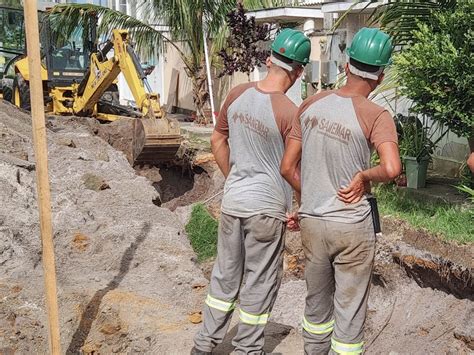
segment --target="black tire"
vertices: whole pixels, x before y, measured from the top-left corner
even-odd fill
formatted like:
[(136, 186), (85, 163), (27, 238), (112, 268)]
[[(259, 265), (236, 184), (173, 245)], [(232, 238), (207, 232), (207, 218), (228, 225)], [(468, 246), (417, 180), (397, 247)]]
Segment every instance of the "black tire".
[(1, 82), (2, 92), (3, 96), (3, 100), (10, 102), (14, 101), (13, 100), (13, 80), (11, 79), (3, 78)]
[[(13, 95), (12, 101), (14, 104), (27, 111), (31, 111), (30, 93), (30, 89), (29, 84), (20, 74), (16, 74), (15, 78), (13, 81), (13, 92), (12, 97)], [(19, 103), (15, 100), (16, 92), (18, 92), (19, 99)]]

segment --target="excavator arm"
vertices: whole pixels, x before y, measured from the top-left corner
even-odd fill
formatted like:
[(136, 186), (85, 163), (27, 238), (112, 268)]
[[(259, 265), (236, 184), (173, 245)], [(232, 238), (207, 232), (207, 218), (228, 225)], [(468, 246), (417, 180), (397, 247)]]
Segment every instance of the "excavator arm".
[[(138, 108), (142, 114), (142, 118), (135, 120), (132, 147), (132, 161), (142, 163), (153, 163), (174, 158), (182, 140), (178, 123), (165, 117), (164, 112), (160, 106), (158, 94), (152, 93), (142, 69), (138, 58), (129, 42), (128, 31), (124, 30), (113, 30), (112, 40), (107, 42), (102, 51), (91, 54), (90, 67), (83, 80), (78, 87), (73, 102), (73, 112), (78, 115), (90, 115), (96, 112), (97, 104), (106, 90), (116, 79), (119, 74), (123, 73)], [(113, 47), (115, 55), (108, 59), (106, 55)]]
[[(76, 114), (82, 115), (91, 113), (102, 96), (107, 89), (116, 79), (121, 72), (123, 74), (130, 89), (138, 108), (144, 116), (160, 118), (162, 114), (158, 95), (145, 90), (145, 85), (147, 85), (146, 76), (143, 71), (139, 61), (129, 41), (128, 31), (124, 30), (113, 30), (112, 40), (107, 42), (102, 51), (91, 54), (90, 68), (86, 74), (84, 79), (79, 86), (77, 95), (74, 101), (73, 110)], [(114, 51), (114, 56), (110, 58), (106, 58), (107, 54), (113, 47)]]

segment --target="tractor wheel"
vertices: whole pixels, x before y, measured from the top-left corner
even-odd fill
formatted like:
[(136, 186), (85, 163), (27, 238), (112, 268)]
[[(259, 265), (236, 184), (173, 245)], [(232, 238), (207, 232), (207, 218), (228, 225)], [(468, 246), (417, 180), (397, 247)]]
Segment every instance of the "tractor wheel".
[(3, 78), (1, 82), (3, 96), (3, 100), (4, 100), (8, 102), (12, 102), (13, 92), (13, 81), (14, 80), (10, 79)]
[(12, 102), (17, 106), (27, 111), (31, 111), (30, 93), (30, 89), (29, 84), (20, 74), (17, 74), (13, 82), (13, 98)]

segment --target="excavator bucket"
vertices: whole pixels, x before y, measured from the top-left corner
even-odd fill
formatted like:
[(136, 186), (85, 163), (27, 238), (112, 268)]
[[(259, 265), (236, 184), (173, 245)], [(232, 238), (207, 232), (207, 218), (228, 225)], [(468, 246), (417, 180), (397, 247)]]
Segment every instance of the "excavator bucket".
[(134, 164), (155, 164), (165, 161), (169, 161), (174, 159), (182, 141), (179, 125), (177, 121), (166, 117), (158, 118), (154, 118), (143, 117), (143, 118), (134, 120), (133, 157)]

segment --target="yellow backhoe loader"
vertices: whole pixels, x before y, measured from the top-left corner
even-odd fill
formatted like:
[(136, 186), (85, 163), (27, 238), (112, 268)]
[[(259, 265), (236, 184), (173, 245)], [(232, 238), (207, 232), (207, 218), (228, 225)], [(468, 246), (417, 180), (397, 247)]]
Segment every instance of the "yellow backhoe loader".
[[(138, 163), (155, 163), (173, 159), (182, 141), (178, 121), (167, 118), (161, 107), (158, 94), (152, 92), (138, 58), (133, 47), (127, 30), (113, 30), (111, 38), (99, 48), (96, 44), (96, 29), (97, 19), (93, 19), (86, 29), (79, 26), (68, 36), (51, 31), (47, 17), (42, 23), (41, 32), (42, 36), (41, 43), (43, 58), (42, 75), (46, 108), (48, 112), (57, 115), (91, 116), (103, 121), (114, 121), (123, 116), (135, 117), (133, 124), (132, 161)], [(15, 105), (26, 110), (30, 109), (29, 87), (28, 83), (29, 77), (27, 57), (23, 56), (11, 63), (14, 76), (12, 87), (12, 100)], [(136, 103), (134, 108), (119, 105), (116, 81), (120, 72), (124, 76)]]

